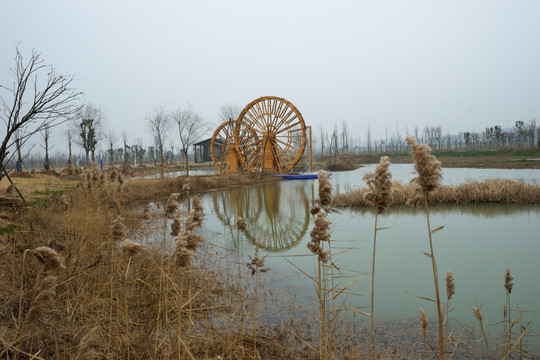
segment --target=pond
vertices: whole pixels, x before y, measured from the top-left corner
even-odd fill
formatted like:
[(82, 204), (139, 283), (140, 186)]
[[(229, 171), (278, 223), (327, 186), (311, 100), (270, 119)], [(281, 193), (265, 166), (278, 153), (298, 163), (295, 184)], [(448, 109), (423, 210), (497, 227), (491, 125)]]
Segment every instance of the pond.
[[(442, 300), (446, 301), (445, 279), (446, 271), (451, 270), (455, 276), (456, 292), (451, 301), (451, 318), (473, 325), (471, 306), (479, 307), (493, 334), (502, 334), (503, 305), (506, 299), (504, 280), (506, 268), (511, 269), (515, 284), (511, 296), (512, 318), (518, 317), (517, 307), (528, 312), (523, 321), (530, 320), (540, 309), (540, 205), (477, 204), (473, 205), (448, 205), (432, 207), (429, 212), (432, 229), (444, 225), (444, 229), (434, 234), (434, 253), (437, 261)], [(272, 286), (287, 286), (300, 302), (310, 303), (309, 297), (315, 296), (312, 282), (300, 270), (315, 275), (314, 259), (307, 247), (314, 224), (310, 211), (313, 196), (317, 197), (318, 180), (290, 180), (249, 188), (225, 190), (205, 194), (201, 197), (207, 214), (201, 233), (210, 242), (241, 253), (244, 258), (253, 253), (255, 238), (259, 240), (262, 255), (269, 253), (266, 264), (272, 271), (261, 276), (277, 279)], [(396, 207), (379, 217), (379, 227), (391, 227), (377, 233), (375, 309), (376, 319), (388, 320), (417, 318), (420, 306), (425, 309), (429, 317), (436, 317), (436, 308), (434, 304), (416, 296), (435, 298), (431, 262), (422, 252), (429, 252), (426, 220), (423, 210), (405, 207)], [(332, 223), (332, 260), (335, 265), (334, 275), (343, 286), (353, 279), (358, 279), (342, 296), (346, 306), (369, 313), (374, 214), (371, 208), (339, 208), (341, 213), (328, 215)], [(540, 170), (449, 169), (443, 169), (443, 183), (452, 184), (489, 178), (513, 179), (533, 184), (540, 184)], [(355, 186), (363, 186), (362, 176), (365, 172), (374, 170), (375, 165), (369, 165), (354, 171), (332, 174), (330, 179), (335, 191), (344, 192)], [(405, 183), (415, 176), (412, 165), (398, 165), (390, 166), (393, 178)], [(235, 223), (238, 216), (242, 216), (249, 226), (245, 233), (238, 233)], [(533, 323), (534, 334), (540, 333), (540, 319)], [(365, 326), (369, 327), (369, 319), (365, 317)]]

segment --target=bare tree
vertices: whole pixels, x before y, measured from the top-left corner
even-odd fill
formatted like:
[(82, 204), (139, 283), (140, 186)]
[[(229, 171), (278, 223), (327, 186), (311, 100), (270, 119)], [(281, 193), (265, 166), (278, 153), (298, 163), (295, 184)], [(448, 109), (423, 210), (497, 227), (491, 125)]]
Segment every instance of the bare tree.
[(321, 147), (321, 156), (324, 156), (325, 154), (325, 145), (327, 141), (327, 134), (322, 124), (321, 124), (319, 128), (320, 137)]
[[(15, 143), (14, 134), (19, 131), (18, 141), (20, 146), (33, 135), (43, 129), (45, 125), (52, 127), (64, 122), (76, 114), (81, 108), (78, 102), (81, 93), (71, 88), (73, 77), (69, 76), (59, 75), (52, 66), (44, 64), (41, 54), (33, 50), (28, 61), (24, 61), (18, 47), (16, 47), (15, 68), (10, 69), (14, 80), (11, 89), (0, 84), (0, 90), (5, 90), (12, 95), (10, 97), (0, 96), (0, 105), (2, 109), (0, 116), (5, 126), (2, 130), (3, 138), (0, 147), (0, 165), (10, 160), (13, 154), (6, 159)], [(0, 172), (0, 179), (4, 176)]]
[(118, 137), (115, 132), (111, 130), (105, 135), (105, 139), (108, 147), (107, 151), (109, 154), (109, 165), (112, 166), (114, 165), (114, 158), (116, 142), (118, 141)]
[(528, 133), (529, 141), (529, 145), (531, 148), (535, 147), (535, 143), (536, 125), (536, 119), (531, 119), (533, 120), (530, 120), (527, 131)]
[(90, 153), (91, 155), (91, 163), (95, 165), (95, 150), (98, 142), (102, 136), (102, 128), (103, 116), (101, 110), (97, 107), (93, 105), (86, 105), (82, 111), (78, 115), (74, 125), (78, 136), (75, 137), (75, 143), (85, 150), (86, 164), (90, 164)]
[(49, 145), (50, 139), (50, 128), (47, 123), (46, 125), (45, 123), (43, 130), (42, 129), (41, 134), (44, 144), (41, 146), (44, 148), (45, 152), (45, 162), (44, 164), (45, 170), (49, 170), (50, 168), (49, 153), (49, 149), (55, 146), (50, 147)]
[(123, 147), (124, 150), (123, 155), (124, 155), (123, 164), (126, 165), (128, 164), (128, 151), (129, 147), (128, 142), (128, 136), (127, 131), (124, 130), (122, 133)]
[(349, 151), (349, 144), (348, 125), (347, 123), (344, 119), (342, 122), (342, 130), (340, 135), (341, 137), (342, 152), (344, 153), (348, 153)]
[(149, 129), (154, 136), (155, 141), (159, 151), (161, 172), (161, 177), (164, 177), (164, 161), (163, 150), (167, 134), (170, 127), (170, 120), (169, 115), (165, 112), (163, 108), (157, 108), (154, 113), (151, 117), (147, 119), (147, 122)]
[(144, 147), (143, 139), (139, 137), (138, 137), (134, 146), (135, 148), (135, 155), (137, 160), (139, 164), (143, 164), (144, 156), (146, 150)]
[(73, 165), (72, 158), (72, 146), (74, 139), (74, 132), (72, 128), (70, 127), (68, 127), (64, 132), (65, 139), (67, 140), (68, 144), (68, 166), (72, 166)]
[(367, 137), (367, 153), (370, 154), (371, 154), (372, 151), (371, 146), (371, 132), (370, 127), (368, 124)]
[(189, 148), (208, 132), (208, 127), (200, 116), (194, 111), (190, 104), (184, 109), (179, 109), (172, 113), (171, 117), (175, 122), (178, 127), (182, 153), (184, 157), (185, 163), (186, 175), (189, 176), (189, 161), (188, 154)]
[(224, 121), (225, 122), (232, 120), (237, 120), (241, 110), (239, 106), (235, 104), (231, 104), (229, 103), (224, 105), (219, 109), (218, 116), (223, 124)]

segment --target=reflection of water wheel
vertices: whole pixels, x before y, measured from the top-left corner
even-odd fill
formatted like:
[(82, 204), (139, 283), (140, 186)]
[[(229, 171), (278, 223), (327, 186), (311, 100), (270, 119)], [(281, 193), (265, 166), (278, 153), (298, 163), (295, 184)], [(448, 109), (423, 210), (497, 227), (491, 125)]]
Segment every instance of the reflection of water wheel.
[[(253, 244), (259, 239), (260, 248), (268, 251), (277, 252), (292, 248), (298, 244), (306, 234), (309, 225), (310, 215), (308, 198), (301, 187), (291, 190), (301, 194), (301, 201), (295, 200), (290, 193), (282, 193), (281, 187), (277, 184), (268, 184), (248, 189), (234, 189), (212, 193), (214, 210), (218, 218), (230, 229), (233, 240), (236, 244), (235, 236), (237, 236), (236, 223), (237, 216), (241, 216), (248, 223), (245, 237)], [(284, 201), (289, 205), (287, 209), (280, 206)]]
[[(260, 248), (272, 252), (278, 252), (293, 248), (300, 242), (307, 232), (310, 219), (310, 207), (308, 198), (301, 187), (298, 191), (301, 195), (301, 203), (286, 194), (285, 197), (289, 202), (289, 207), (288, 211), (282, 207), (279, 207), (280, 200), (280, 196), (264, 197), (266, 211), (260, 222), (254, 227), (248, 227), (245, 232), (246, 238), (254, 244), (258, 238)], [(277, 201), (278, 207), (274, 208)], [(265, 190), (264, 195), (268, 194)]]
[(290, 171), (302, 157), (306, 144), (306, 128), (302, 115), (294, 105), (286, 100), (281, 98), (268, 96), (253, 101), (244, 108), (236, 121), (229, 121), (221, 125), (215, 132), (211, 142), (211, 155), (214, 162), (220, 171), (239, 171), (243, 170), (284, 173)]

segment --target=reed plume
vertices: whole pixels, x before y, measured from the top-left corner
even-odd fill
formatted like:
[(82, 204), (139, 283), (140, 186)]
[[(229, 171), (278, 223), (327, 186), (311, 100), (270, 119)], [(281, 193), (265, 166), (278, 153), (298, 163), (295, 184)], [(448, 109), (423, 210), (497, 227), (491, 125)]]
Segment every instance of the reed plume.
[(180, 194), (176, 193), (172, 193), (174, 194), (171, 194), (167, 201), (165, 208), (165, 215), (168, 219), (172, 219), (176, 218), (179, 211), (179, 204), (177, 201), (178, 197), (179, 199)]
[(419, 319), (420, 317), (422, 331), (423, 337), (425, 342), (427, 342), (427, 332), (428, 322), (427, 317), (425, 312), (421, 307), (420, 310), (420, 314)]
[(33, 322), (43, 318), (48, 314), (52, 306), (53, 301), (56, 295), (56, 291), (57, 277), (51, 274), (41, 280), (39, 293), (34, 299), (26, 317), (27, 321)]
[(127, 235), (125, 231), (125, 225), (123, 224), (123, 220), (124, 220), (121, 216), (117, 216), (110, 227), (112, 233), (112, 237), (113, 241), (120, 241), (124, 239)]
[(332, 199), (332, 186), (328, 179), (328, 174), (323, 170), (318, 171), (319, 189), (318, 188), (319, 195), (319, 202), (320, 206), (324, 208), (328, 207), (331, 203)]
[(189, 233), (185, 232), (181, 232), (178, 236), (175, 242), (175, 248), (174, 257), (176, 262), (178, 266), (183, 267), (188, 267), (192, 264), (194, 257), (194, 252), (188, 248), (188, 237)]
[(251, 270), (252, 274), (252, 276), (259, 273), (263, 273), (268, 271), (269, 269), (268, 268), (264, 268), (265, 262), (265, 260), (268, 255), (268, 254), (264, 255), (262, 258), (258, 256), (259, 246), (259, 240), (260, 239), (256, 238), (256, 242), (254, 250), (254, 254), (253, 256), (249, 255), (250, 261), (247, 265), (247, 267)]
[(378, 215), (383, 213), (389, 208), (391, 200), (392, 183), (391, 178), (391, 174), (388, 170), (391, 163), (388, 157), (385, 156), (380, 158), (380, 163), (376, 168), (375, 173), (367, 173), (364, 177), (369, 189), (365, 195), (366, 201), (376, 208), (375, 219), (374, 232), (371, 279), (371, 312), (370, 316), (371, 320), (371, 331), (372, 351), (373, 359), (376, 360), (375, 328), (374, 315), (374, 286), (375, 274), (376, 244), (378, 228)]
[(109, 179), (112, 182), (114, 182), (118, 180), (119, 175), (118, 171), (114, 168), (113, 168), (110, 174)]
[(412, 182), (417, 184), (417, 188), (413, 197), (409, 199), (408, 204), (416, 206), (424, 202), (430, 248), (429, 256), (431, 259), (434, 282), (437, 308), (439, 337), (439, 358), (444, 360), (444, 353), (443, 318), (441, 308), (441, 303), (439, 291), (438, 274), (434, 252), (432, 237), (433, 233), (441, 229), (441, 227), (431, 232), (429, 216), (428, 201), (429, 193), (439, 186), (439, 181), (442, 179), (440, 162), (431, 154), (431, 148), (425, 144), (419, 145), (414, 137), (409, 136), (405, 139), (411, 147), (415, 168), (418, 175)]
[(237, 220), (236, 224), (238, 229), (239, 230), (243, 232), (244, 231), (247, 229), (247, 224), (242, 217), (238, 217)]
[(190, 250), (196, 250), (202, 243), (206, 241), (204, 237), (199, 234), (191, 232), (186, 232), (186, 239), (187, 243), (186, 248)]
[(505, 273), (504, 284), (506, 295), (505, 312), (507, 308), (507, 317), (508, 321), (506, 324), (506, 315), (505, 318), (505, 327), (507, 330), (508, 347), (510, 347), (512, 342), (512, 329), (513, 325), (511, 313), (510, 299), (510, 295), (512, 291), (514, 284), (514, 278), (511, 274), (510, 268), (507, 268)]
[(79, 345), (79, 350), (78, 354), (77, 359), (82, 360), (96, 360), (101, 358), (101, 354), (99, 352), (99, 340), (100, 336), (99, 325), (90, 330), (87, 334), (81, 338)]
[(144, 253), (148, 251), (148, 249), (145, 245), (129, 240), (123, 240), (121, 244), (121, 248), (123, 253), (129, 257), (133, 257), (139, 254)]
[(455, 293), (455, 285), (454, 276), (452, 272), (453, 271), (447, 271), (446, 279), (447, 297), (449, 301), (453, 296)]
[(484, 341), (484, 342), (486, 353), (489, 357), (489, 352), (487, 338), (485, 333), (485, 329), (483, 323), (483, 317), (478, 307), (474, 306), (472, 306), (473, 315), (479, 322), (479, 326), (481, 330)]
[(60, 204), (64, 210), (67, 210), (69, 207), (70, 204), (69, 197), (65, 194), (60, 197)]
[(418, 175), (413, 181), (415, 183), (419, 186), (419, 189), (424, 198), (428, 197), (428, 194), (440, 185), (439, 181), (442, 179), (441, 168), (441, 164), (431, 153), (432, 149), (428, 145), (424, 144), (419, 145), (414, 137), (408, 136), (406, 139), (407, 143), (411, 146), (415, 169)]
[(374, 173), (367, 173), (363, 178), (368, 186), (368, 190), (364, 195), (367, 202), (376, 208), (377, 214), (383, 214), (389, 207), (391, 202), (392, 186), (391, 173), (387, 170), (391, 164), (389, 158), (385, 156), (380, 158), (380, 163), (377, 167)]
[(188, 215), (188, 217), (186, 221), (186, 229), (190, 231), (192, 231), (197, 228), (202, 226), (202, 223), (204, 215), (204, 211), (199, 199), (197, 206), (195, 206), (195, 199), (198, 199), (198, 195), (193, 198), (193, 205), (194, 205), (193, 209), (189, 210)]
[(181, 192), (183, 196), (189, 197), (190, 195), (191, 186), (190, 183), (187, 183), (183, 184)]
[(143, 213), (143, 218), (146, 219), (150, 219), (151, 217), (150, 211), (151, 209), (151, 204), (147, 204), (144, 208)]
[(450, 308), (449, 303), (451, 299), (455, 293), (455, 285), (454, 276), (452, 272), (451, 271), (447, 271), (446, 278), (446, 283), (447, 301), (446, 310), (447, 312), (446, 317), (447, 327), (447, 331), (448, 333), (449, 323), (449, 312)]
[(57, 253), (59, 252), (49, 247), (43, 246), (35, 249), (30, 252), (36, 257), (39, 262), (46, 266), (46, 271), (53, 270), (65, 269), (65, 259)]
[(315, 221), (315, 225), (314, 229), (310, 232), (311, 240), (307, 245), (308, 249), (314, 254), (317, 255), (319, 260), (325, 263), (329, 260), (329, 251), (324, 251), (320, 243), (324, 241), (330, 242), (330, 235), (329, 231), (331, 222), (327, 220), (327, 215), (325, 211), (320, 211), (316, 216)]
[(506, 270), (504, 287), (505, 287), (507, 294), (511, 294), (514, 283), (513, 281), (514, 277), (511, 275), (511, 271), (510, 268), (507, 268)]
[(173, 236), (177, 236), (179, 233), (181, 229), (181, 224), (179, 219), (175, 217), (171, 224), (171, 230), (170, 235)]

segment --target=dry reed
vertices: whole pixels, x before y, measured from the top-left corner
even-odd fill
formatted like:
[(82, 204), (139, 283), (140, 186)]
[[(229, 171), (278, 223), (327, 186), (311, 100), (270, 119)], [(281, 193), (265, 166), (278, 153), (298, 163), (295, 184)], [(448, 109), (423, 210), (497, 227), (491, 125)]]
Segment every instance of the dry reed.
[(123, 240), (121, 244), (121, 249), (124, 254), (130, 257), (132, 257), (142, 253), (146, 253), (148, 250), (147, 246), (144, 245), (130, 240)]
[(42, 246), (35, 249), (31, 252), (36, 258), (39, 262), (46, 266), (46, 272), (51, 270), (55, 271), (61, 269), (65, 269), (65, 259), (60, 255), (59, 255), (57, 251), (49, 247)]
[(50, 274), (41, 280), (39, 292), (35, 298), (28, 312), (26, 317), (27, 321), (31, 322), (35, 322), (43, 318), (48, 314), (51, 309), (56, 294), (57, 276)]
[(174, 193), (172, 194), (171, 194), (167, 201), (165, 208), (165, 216), (169, 219), (173, 219), (177, 217), (178, 215), (179, 209), (179, 205), (178, 201), (177, 201), (180, 195), (179, 193)]
[(421, 307), (420, 310), (420, 317), (422, 333), (423, 334), (424, 342), (427, 343), (427, 334), (428, 322), (427, 317), (425, 312)]
[[(502, 203), (521, 204), (540, 204), (540, 185), (526, 184), (515, 180), (493, 179), (487, 179), (482, 181), (474, 181), (457, 185), (441, 185), (431, 192), (428, 199), (428, 203), (433, 205), (440, 204)], [(333, 198), (332, 205), (339, 207), (353, 207), (370, 206), (370, 203), (366, 200), (365, 195), (370, 189), (358, 187), (346, 193), (342, 194), (338, 194)], [(404, 185), (395, 180), (393, 183), (393, 195), (389, 205), (394, 206), (405, 205), (408, 200), (415, 197), (416, 184), (408, 184)]]
[(378, 215), (384, 213), (388, 208), (390, 203), (392, 192), (391, 174), (388, 169), (390, 165), (390, 161), (388, 157), (383, 157), (380, 159), (380, 163), (376, 168), (375, 173), (367, 173), (364, 177), (369, 189), (365, 195), (366, 201), (375, 207), (374, 235), (373, 246), (371, 281), (371, 312), (370, 316), (371, 320), (371, 331), (372, 355), (374, 360), (377, 358), (375, 335), (374, 302), (375, 276), (376, 243), (377, 237), (377, 232), (382, 229), (378, 229)]
[(243, 232), (244, 231), (247, 229), (247, 224), (243, 219), (242, 217), (238, 217), (236, 223), (238, 230)]
[(78, 354), (77, 359), (82, 360), (96, 360), (102, 357), (99, 351), (100, 335), (100, 331), (99, 326), (96, 326), (85, 335), (81, 339), (79, 345), (79, 350)]
[(121, 216), (117, 216), (110, 227), (112, 235), (112, 240), (118, 242), (123, 240), (127, 235), (125, 231), (125, 226), (123, 222), (125, 220)]
[(331, 223), (332, 222), (328, 221), (326, 212), (320, 211), (316, 216), (315, 221), (315, 225), (314, 229), (310, 232), (311, 240), (307, 245), (308, 249), (314, 254), (317, 255), (319, 260), (325, 263), (329, 260), (329, 250), (323, 250), (322, 241), (330, 242), (330, 235), (329, 231)]
[(194, 257), (194, 252), (190, 249), (188, 249), (189, 244), (188, 241), (188, 237), (190, 233), (182, 232), (178, 236), (175, 242), (175, 248), (174, 257), (176, 262), (178, 266), (183, 267), (191, 267)]
[(455, 281), (453, 273), (451, 271), (447, 271), (445, 282), (446, 281), (447, 302), (446, 307), (446, 313), (447, 333), (449, 328), (449, 323), (450, 301), (453, 296), (455, 293)]
[(434, 232), (440, 230), (441, 228), (431, 231), (428, 204), (428, 199), (431, 192), (439, 186), (439, 181), (442, 179), (440, 162), (431, 154), (431, 148), (425, 144), (419, 145), (414, 137), (409, 136), (405, 139), (411, 147), (412, 154), (416, 171), (418, 175), (411, 181), (417, 185), (414, 196), (409, 199), (407, 203), (414, 206), (424, 203), (427, 224), (430, 249), (429, 256), (431, 260), (435, 290), (438, 321), (439, 355), (440, 359), (444, 359), (445, 352), (444, 347), (443, 320), (439, 290), (438, 274), (433, 245), (432, 236)]
[(11, 183), (7, 188), (5, 192), (6, 195), (11, 196), (15, 195), (16, 193), (15, 184)]
[(320, 170), (318, 173), (319, 186), (318, 190), (319, 198), (318, 202), (321, 207), (326, 208), (331, 204), (332, 198), (332, 186), (328, 179), (328, 175), (324, 170)]
[(151, 217), (151, 204), (147, 204), (144, 208), (143, 213), (143, 218), (148, 219), (152, 218)]

